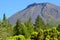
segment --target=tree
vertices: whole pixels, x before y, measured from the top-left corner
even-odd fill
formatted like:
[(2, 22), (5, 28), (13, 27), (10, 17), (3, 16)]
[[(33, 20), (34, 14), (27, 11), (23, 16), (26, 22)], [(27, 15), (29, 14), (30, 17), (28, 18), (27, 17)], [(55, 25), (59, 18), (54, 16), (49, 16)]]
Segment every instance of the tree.
[(7, 35), (8, 33), (10, 37), (11, 36), (13, 35), (13, 28), (9, 21), (8, 19), (8, 21), (7, 24), (8, 22), (6, 29), (7, 27)]
[(6, 22), (6, 16), (4, 12), (3, 18), (3, 22)]
[(27, 28), (29, 34), (31, 34), (34, 30), (34, 26), (31, 20), (31, 16), (29, 19), (29, 20), (24, 23)]
[(34, 30), (34, 26), (32, 22), (32, 18), (30, 17), (27, 23), (29, 31), (30, 31), (30, 35)]
[(20, 30), (21, 24), (20, 19), (18, 19), (16, 23), (16, 26), (14, 28), (14, 35), (19, 35), (20, 33), (19, 28)]
[(9, 19), (8, 21), (7, 24), (8, 22), (7, 27), (11, 27), (12, 26), (10, 22), (9, 23)]
[(0, 29), (2, 26), (2, 24), (0, 20)]
[(43, 28), (44, 24), (44, 23), (41, 17), (38, 15), (35, 22), (35, 30), (37, 31), (41, 28)]
[(24, 35), (26, 39), (27, 38), (30, 36), (30, 35), (28, 31), (26, 26), (25, 25), (24, 23), (20, 29), (21, 35)]
[(2, 21), (3, 27), (5, 27), (7, 26), (7, 22), (5, 14), (3, 16), (3, 23)]
[(57, 28), (58, 31), (60, 31), (60, 23)]

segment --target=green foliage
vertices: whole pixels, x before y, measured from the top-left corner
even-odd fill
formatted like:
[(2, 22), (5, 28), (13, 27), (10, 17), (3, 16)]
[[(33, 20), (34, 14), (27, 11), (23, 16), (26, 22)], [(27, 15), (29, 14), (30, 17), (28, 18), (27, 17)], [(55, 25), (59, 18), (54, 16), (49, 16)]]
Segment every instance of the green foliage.
[(57, 28), (58, 31), (60, 31), (60, 23)]
[(2, 40), (2, 38), (0, 38), (0, 40)]
[(0, 38), (3, 40), (7, 38), (8, 37), (9, 37), (13, 35), (13, 31), (12, 27), (9, 22), (6, 21), (6, 17), (4, 13), (3, 17), (3, 21), (0, 22)]
[(9, 21), (6, 21), (6, 17), (4, 13), (3, 21), (0, 21), (0, 40), (60, 40), (60, 25), (57, 26), (59, 27), (52, 27), (48, 25), (50, 24), (46, 24), (46, 26), (43, 21), (40, 17), (39, 14), (34, 25), (32, 22), (30, 17), (29, 20), (23, 23), (20, 23), (22, 22), (18, 19), (16, 23), (16, 25), (11, 25)]
[(14, 28), (14, 35), (19, 35), (20, 34), (19, 29), (21, 26), (20, 19), (18, 19), (16, 23), (16, 26)]
[(6, 15), (4, 13), (3, 18), (3, 22), (6, 22)]
[(29, 35), (29, 33), (26, 26), (25, 27), (24, 23), (20, 29), (21, 36), (22, 35), (23, 35), (27, 38)]
[(31, 20), (31, 18), (29, 18), (29, 20), (24, 23), (25, 27), (24, 29), (26, 30), (28, 36), (31, 36), (31, 34), (34, 30), (34, 26)]
[(14, 36), (6, 38), (6, 40), (25, 40), (25, 37), (22, 35), (18, 35), (20, 36)]
[(7, 26), (7, 20), (5, 15), (4, 13), (3, 18), (2, 26), (5, 27)]
[(5, 39), (8, 37), (9, 37), (13, 35), (13, 31), (11, 27), (7, 27), (9, 28), (5, 27), (3, 28), (2, 26), (0, 29), (0, 38)]
[(30, 36), (31, 40), (36, 40), (37, 38), (37, 34), (39, 33), (35, 32), (32, 32), (31, 34), (31, 38)]
[(41, 17), (38, 15), (35, 22), (35, 30), (38, 31), (39, 31), (39, 29), (44, 27), (44, 23)]
[(48, 34), (45, 39), (46, 40), (50, 40), (50, 36)]

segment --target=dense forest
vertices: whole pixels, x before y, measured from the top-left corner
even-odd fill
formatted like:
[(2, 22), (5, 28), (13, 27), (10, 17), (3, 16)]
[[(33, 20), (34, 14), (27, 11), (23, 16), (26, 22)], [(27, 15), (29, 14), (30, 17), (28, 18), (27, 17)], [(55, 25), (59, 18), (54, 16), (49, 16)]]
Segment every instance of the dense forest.
[(52, 26), (47, 23), (48, 24), (45, 24), (39, 15), (37, 17), (34, 24), (33, 22), (32, 24), (32, 21), (30, 20), (32, 20), (31, 17), (30, 17), (28, 21), (26, 21), (23, 23), (21, 23), (20, 18), (18, 18), (16, 24), (12, 25), (9, 21), (8, 19), (7, 21), (6, 15), (5, 17), (5, 13), (3, 16), (3, 20), (1, 21), (0, 22), (0, 40), (60, 40), (60, 24), (57, 25), (59, 26)]

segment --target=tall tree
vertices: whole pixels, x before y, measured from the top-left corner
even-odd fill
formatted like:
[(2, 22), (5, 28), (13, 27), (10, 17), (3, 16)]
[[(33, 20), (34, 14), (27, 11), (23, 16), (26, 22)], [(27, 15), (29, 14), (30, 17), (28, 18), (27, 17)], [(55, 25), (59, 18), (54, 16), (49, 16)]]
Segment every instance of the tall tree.
[(7, 26), (10, 27), (12, 26), (10, 22), (9, 23), (9, 19), (8, 21), (7, 24), (8, 22)]
[(28, 38), (30, 36), (26, 26), (25, 25), (24, 23), (21, 28), (23, 29), (20, 30), (21, 34), (25, 36), (25, 38)]
[(30, 31), (30, 33), (34, 31), (34, 26), (32, 22), (32, 18), (30, 17), (28, 21), (28, 28)]
[(3, 27), (5, 27), (7, 26), (6, 16), (4, 12), (3, 19), (3, 23), (2, 21)]
[(19, 18), (16, 23), (16, 26), (14, 28), (14, 35), (19, 35), (20, 33), (19, 28), (20, 30), (21, 24), (21, 22)]
[(31, 16), (29, 19), (29, 20), (24, 23), (27, 29), (27, 32), (30, 37), (31, 34), (34, 30), (34, 26), (31, 20)]
[(41, 28), (43, 28), (44, 24), (44, 23), (41, 17), (38, 15), (35, 22), (35, 30), (37, 31)]
[(6, 16), (4, 12), (3, 18), (3, 22), (6, 22)]

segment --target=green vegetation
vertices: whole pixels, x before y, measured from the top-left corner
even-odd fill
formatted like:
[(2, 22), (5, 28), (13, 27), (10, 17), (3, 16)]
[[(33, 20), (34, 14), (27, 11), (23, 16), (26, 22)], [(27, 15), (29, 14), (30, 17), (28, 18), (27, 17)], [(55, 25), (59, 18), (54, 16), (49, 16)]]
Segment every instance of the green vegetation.
[(44, 23), (40, 16), (38, 15), (35, 22), (35, 30), (38, 31), (39, 31), (40, 27), (41, 28), (43, 29), (44, 27)]
[(17, 35), (21, 34), (20, 33), (19, 30), (21, 26), (20, 20), (18, 19), (16, 23), (16, 26), (14, 28), (14, 36)]
[(9, 21), (8, 22), (4, 13), (3, 17), (3, 21), (0, 21), (0, 40), (60, 40), (60, 24), (56, 27), (51, 26), (53, 27), (49, 26), (49, 24), (44, 24), (44, 23), (40, 16), (38, 15), (36, 19), (35, 24), (32, 23), (31, 18), (30, 16), (29, 20), (23, 23), (21, 23), (20, 19), (18, 19), (15, 25), (11, 25)]

